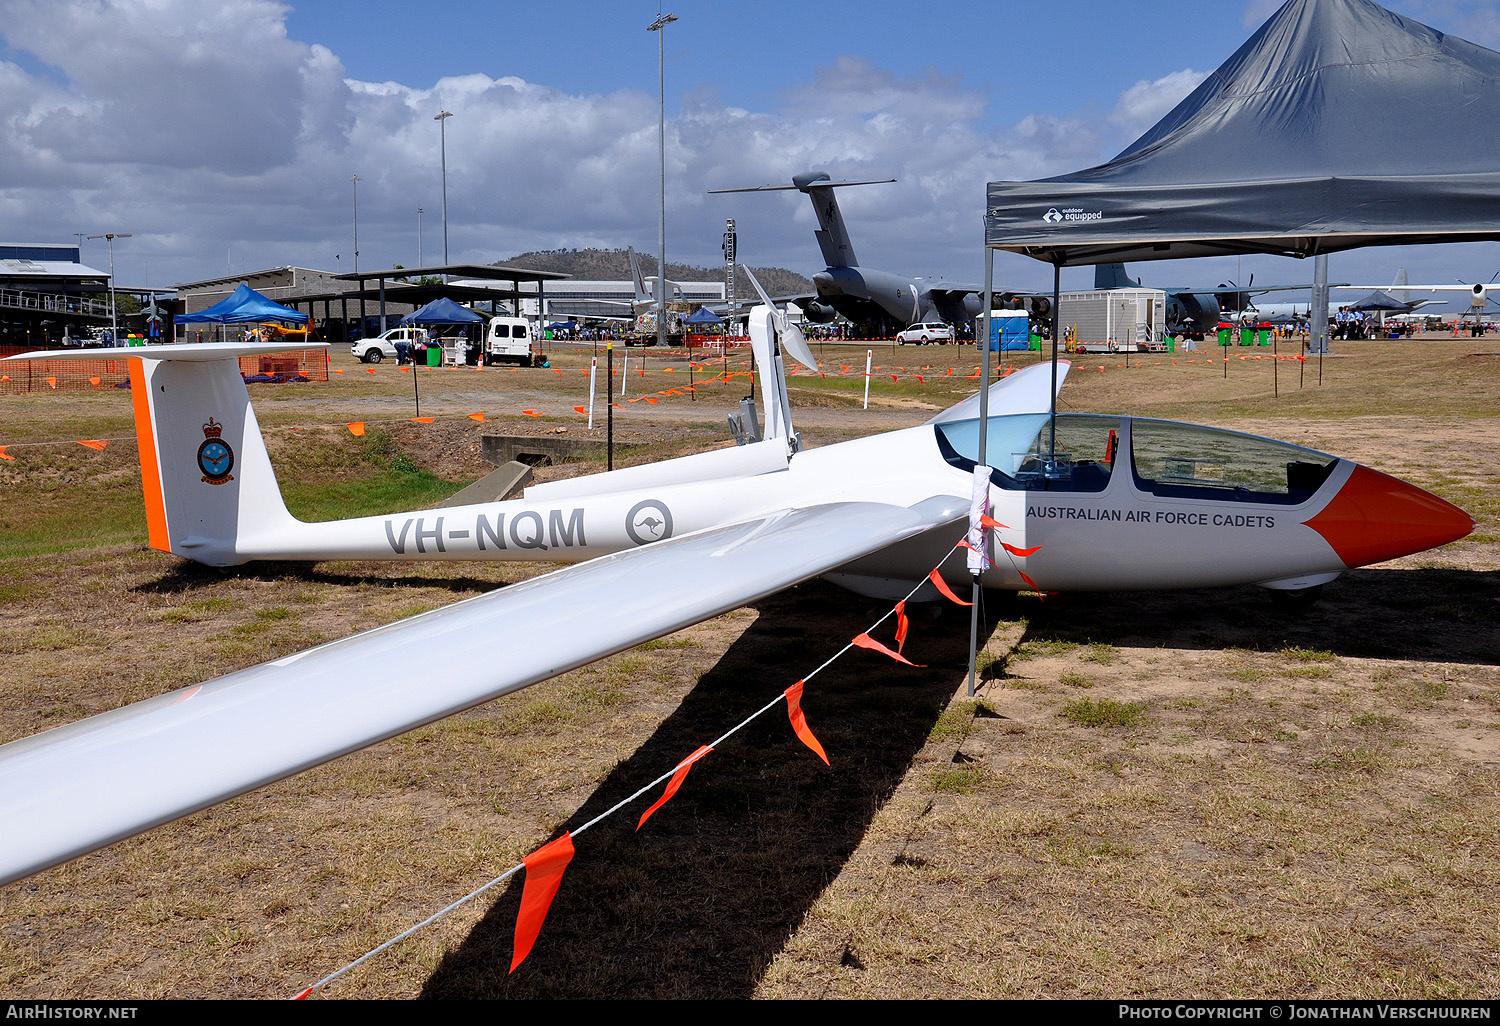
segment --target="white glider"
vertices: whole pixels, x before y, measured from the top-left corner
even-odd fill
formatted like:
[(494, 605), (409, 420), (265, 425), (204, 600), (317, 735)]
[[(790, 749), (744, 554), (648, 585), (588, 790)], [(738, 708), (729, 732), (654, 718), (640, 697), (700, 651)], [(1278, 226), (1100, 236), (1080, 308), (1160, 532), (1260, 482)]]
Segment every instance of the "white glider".
[[(913, 589), (965, 533), (981, 432), (986, 438), (993, 518), (982, 584), (1001, 589), (1128, 590), (1255, 584), (1293, 594), (1317, 587), (1347, 569), (1440, 545), (1470, 533), (1473, 519), (1436, 496), (1352, 462), (1281, 442), (1203, 427), (1120, 416), (1050, 415), (1050, 367), (1027, 368), (993, 385), (987, 424), (969, 401), (919, 427), (804, 451), (791, 423), (780, 349), (802, 356), (780, 316), (761, 306), (750, 317), (767, 418), (766, 437), (743, 446), (531, 488), (518, 500), (319, 523), (296, 521), (284, 507), (236, 359), (284, 345), (201, 344), (65, 353), (66, 357), (130, 358), (151, 546), (215, 566), (267, 559), (546, 560), (580, 564), (492, 593), (0, 747), (0, 883), (10, 882), (164, 822), (821, 575), (864, 595), (895, 598)], [(953, 585), (970, 581), (961, 560), (941, 567)]]

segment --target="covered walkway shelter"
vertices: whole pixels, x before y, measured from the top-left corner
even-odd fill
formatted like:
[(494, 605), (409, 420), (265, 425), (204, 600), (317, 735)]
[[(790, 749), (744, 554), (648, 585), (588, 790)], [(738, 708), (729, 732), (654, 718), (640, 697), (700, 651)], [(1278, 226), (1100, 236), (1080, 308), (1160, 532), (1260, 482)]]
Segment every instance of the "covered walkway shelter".
[[(1054, 265), (1054, 295), (1062, 266), (1247, 253), (1316, 257), (1313, 330), (1326, 333), (1327, 254), (1355, 247), (1500, 239), (1500, 151), (1490, 142), (1500, 134), (1500, 54), (1390, 12), (1369, 0), (1288, 0), (1249, 40), (1181, 103), (1115, 158), (1099, 166), (1038, 181), (988, 183), (985, 228), (987, 282), (992, 280), (995, 250), (1019, 253)], [(1390, 125), (1401, 125), (1402, 146), (1371, 146), (1388, 134)]]
[[(395, 320), (388, 312), (388, 304), (392, 302), (419, 308), (436, 299), (446, 297), (463, 302), (489, 302), (491, 313), (499, 313), (498, 302), (509, 300), (512, 312), (519, 315), (521, 298), (544, 298), (545, 282), (569, 278), (566, 273), (492, 265), (449, 264), (414, 268), (395, 268), (330, 276), (332, 280), (353, 282), (355, 287), (353, 291), (296, 297), (293, 305), (324, 303), (324, 320), (331, 318), (330, 303), (340, 302), (341, 317), (347, 321), (349, 300), (358, 299), (358, 316), (363, 322), (368, 302), (375, 302), (382, 330)], [(509, 283), (509, 288), (475, 287), (442, 283), (421, 285), (407, 279), (454, 277)]]

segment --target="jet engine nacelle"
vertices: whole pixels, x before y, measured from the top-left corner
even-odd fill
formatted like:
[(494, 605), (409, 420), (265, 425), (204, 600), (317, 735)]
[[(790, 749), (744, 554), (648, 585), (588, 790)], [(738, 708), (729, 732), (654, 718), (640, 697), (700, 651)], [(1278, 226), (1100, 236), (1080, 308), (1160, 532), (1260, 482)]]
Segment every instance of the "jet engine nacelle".
[(1052, 304), (1051, 299), (1047, 297), (1038, 296), (1031, 299), (1029, 311), (1031, 315), (1041, 318), (1045, 318), (1050, 317), (1052, 310)]
[(830, 305), (817, 301), (812, 301), (803, 307), (803, 314), (805, 319), (813, 323), (824, 324), (832, 322), (836, 315), (835, 309)]

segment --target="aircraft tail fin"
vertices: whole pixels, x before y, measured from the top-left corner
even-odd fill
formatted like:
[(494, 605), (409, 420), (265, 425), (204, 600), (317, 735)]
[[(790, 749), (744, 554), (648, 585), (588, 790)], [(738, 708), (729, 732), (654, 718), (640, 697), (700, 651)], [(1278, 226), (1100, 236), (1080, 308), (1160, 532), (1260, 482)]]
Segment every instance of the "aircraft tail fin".
[(1095, 275), (1094, 290), (1104, 290), (1122, 288), (1134, 288), (1140, 286), (1140, 282), (1130, 277), (1123, 263), (1095, 264)]
[(1401, 302), (1409, 302), (1409, 291), (1405, 288), (1409, 283), (1408, 271), (1404, 268), (1398, 268), (1392, 283), (1389, 295)]
[(741, 192), (780, 191), (794, 189), (804, 192), (811, 200), (820, 225), (815, 234), (827, 266), (831, 268), (859, 266), (834, 192), (836, 188), (858, 185), (891, 183), (896, 179), (833, 181), (826, 171), (810, 171), (794, 175), (790, 185), (770, 185), (748, 188), (709, 190), (714, 194)]
[(653, 300), (654, 296), (647, 290), (638, 255), (634, 252), (633, 247), (628, 247), (628, 254), (634, 281), (636, 302), (645, 303)]
[(203, 343), (24, 354), (28, 358), (130, 359), (130, 379), (137, 432), (150, 546), (210, 565), (232, 565), (245, 561), (240, 551), (253, 551), (255, 539), (286, 531), (297, 523), (286, 510), (238, 363), (238, 357), (286, 350), (286, 342), (263, 344)]

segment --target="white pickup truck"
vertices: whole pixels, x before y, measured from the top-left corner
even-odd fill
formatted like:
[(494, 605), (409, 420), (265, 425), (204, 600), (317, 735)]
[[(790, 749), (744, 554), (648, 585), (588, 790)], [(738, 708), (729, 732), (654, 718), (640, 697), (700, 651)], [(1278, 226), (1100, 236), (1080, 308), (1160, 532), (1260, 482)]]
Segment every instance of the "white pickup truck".
[(411, 347), (426, 343), (429, 339), (427, 329), (415, 327), (392, 327), (375, 338), (356, 340), (350, 347), (351, 353), (363, 362), (371, 364), (379, 363), (384, 359), (396, 359), (398, 355), (396, 343), (401, 341)]

